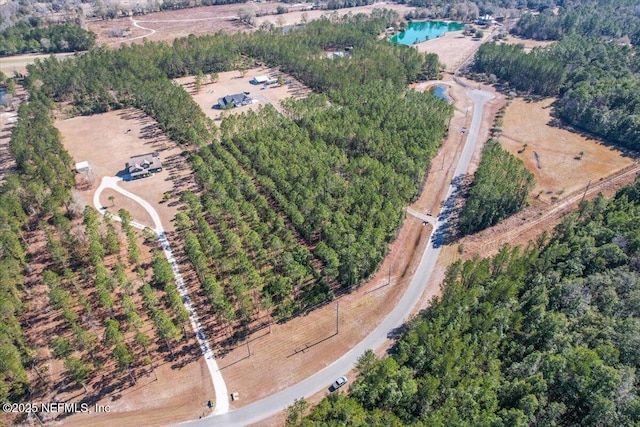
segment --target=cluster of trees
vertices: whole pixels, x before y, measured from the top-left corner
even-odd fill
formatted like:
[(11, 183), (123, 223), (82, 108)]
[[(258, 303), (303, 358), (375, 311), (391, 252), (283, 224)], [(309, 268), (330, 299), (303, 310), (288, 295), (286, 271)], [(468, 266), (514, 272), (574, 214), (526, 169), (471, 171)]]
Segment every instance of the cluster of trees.
[(640, 18), (637, 12), (637, 3), (625, 0), (612, 0), (604, 2), (591, 0), (585, 1), (573, 1), (568, 4), (563, 4), (559, 11), (548, 9), (538, 14), (525, 13), (512, 31), (516, 34), (528, 38), (533, 38), (539, 40), (559, 40), (565, 36), (574, 33), (597, 37), (616, 38), (628, 37), (635, 45), (640, 39)]
[(203, 190), (201, 199), (189, 192), (183, 193), (182, 199), (188, 207), (188, 215), (182, 214), (177, 218), (185, 241), (185, 248), (204, 291), (210, 302), (212, 313), (225, 323), (231, 323), (237, 318), (244, 321), (251, 320), (260, 308), (273, 308), (273, 316), (279, 319), (287, 318), (300, 309), (332, 298), (332, 293), (314, 266), (314, 260), (309, 250), (285, 222), (284, 218), (273, 208), (265, 196), (261, 194), (251, 177), (245, 173), (236, 160), (218, 144), (214, 144), (193, 155), (191, 161), (197, 180)]
[(307, 419), (301, 421), (295, 412), (305, 408), (300, 402), (289, 411), (291, 425), (343, 425), (347, 419), (353, 425), (559, 425), (567, 426), (636, 425), (640, 416), (640, 394), (637, 369), (640, 362), (640, 299), (640, 181), (608, 200), (599, 197), (594, 201), (581, 204), (580, 209), (566, 217), (550, 238), (544, 236), (526, 249), (503, 247), (495, 257), (454, 263), (448, 270), (442, 296), (410, 323), (389, 356), (379, 361), (369, 350), (357, 363), (358, 378), (351, 385), (348, 395), (336, 392), (313, 409)]
[[(152, 337), (164, 340), (171, 353), (172, 349), (169, 340), (178, 340), (181, 335), (175, 324), (184, 324), (188, 319), (188, 314), (175, 287), (171, 268), (161, 252), (155, 251), (152, 262), (153, 272), (153, 283), (164, 290), (163, 299), (146, 281), (147, 272), (139, 263), (139, 254), (136, 261), (128, 263), (122, 260), (121, 234), (131, 235), (130, 214), (124, 210), (120, 211), (124, 220), (119, 231), (108, 212), (102, 221), (99, 215), (94, 209), (87, 206), (83, 212), (83, 228), (79, 228), (60, 211), (54, 216), (53, 227), (42, 221), (41, 226), (47, 238), (47, 246), (52, 260), (51, 269), (45, 270), (42, 276), (43, 283), (47, 285), (49, 301), (53, 309), (60, 312), (65, 324), (57, 326), (50, 344), (55, 356), (64, 360), (70, 379), (86, 388), (87, 377), (97, 369), (105, 369), (112, 360), (119, 371), (126, 371), (133, 383), (136, 382), (136, 368), (153, 363), (150, 348)], [(128, 237), (128, 255), (140, 251), (136, 237)], [(136, 291), (140, 291), (147, 311), (146, 316), (134, 300)], [(151, 319), (156, 334), (150, 336), (147, 318)], [(136, 279), (132, 279), (128, 271), (138, 270)], [(173, 312), (173, 320), (166, 312)], [(137, 251), (131, 250), (134, 244)]]
[(486, 43), (482, 45), (476, 54), (473, 65), (472, 71), (479, 73), (492, 74), (498, 78), (509, 82), (509, 86), (521, 92), (529, 92), (545, 96), (556, 95), (562, 86), (565, 70), (564, 65), (544, 55), (544, 51), (535, 50), (530, 53), (525, 53), (522, 45)]
[(25, 22), (21, 22), (8, 28), (0, 33), (0, 55), (13, 55), (23, 53), (45, 53), (68, 52), (84, 51), (93, 47), (95, 43), (96, 35), (85, 30), (74, 24), (46, 25), (40, 20), (36, 19), (32, 19)]
[(640, 62), (633, 47), (611, 42), (607, 40), (574, 34), (564, 38), (550, 47), (543, 49), (535, 48), (528, 54), (516, 46), (489, 44), (483, 45), (478, 51), (472, 70), (479, 73), (492, 74), (512, 88), (527, 93), (546, 96), (558, 96), (559, 100), (555, 105), (558, 116), (566, 122), (578, 128), (595, 134), (624, 147), (637, 149), (640, 132), (640, 113), (638, 73), (640, 69)]
[(496, 224), (501, 220), (519, 211), (525, 206), (529, 192), (534, 184), (534, 175), (527, 170), (522, 161), (503, 149), (498, 140), (490, 139), (484, 146), (479, 166), (476, 172), (465, 204), (460, 214), (458, 226), (460, 233), (464, 235), (471, 234)]
[(371, 274), (384, 256), (386, 243), (393, 238), (402, 217), (401, 207), (417, 195), (430, 159), (435, 152), (444, 133), (444, 125), (450, 113), (450, 106), (430, 95), (400, 89), (389, 82), (373, 81), (361, 86), (354, 85), (332, 93), (339, 106), (330, 106), (320, 97), (312, 97), (307, 101), (290, 102), (287, 106), (298, 119), (293, 121), (277, 114), (274, 108), (265, 108), (260, 113), (226, 118), (222, 128), (222, 141), (246, 169), (251, 171), (264, 190), (282, 209), (301, 236), (315, 248), (314, 252), (323, 262), (330, 276), (336, 275), (341, 284), (352, 287)]
[(373, 4), (375, 0), (328, 0), (323, 6), (327, 9), (333, 10), (335, 9), (348, 8), (368, 5)]

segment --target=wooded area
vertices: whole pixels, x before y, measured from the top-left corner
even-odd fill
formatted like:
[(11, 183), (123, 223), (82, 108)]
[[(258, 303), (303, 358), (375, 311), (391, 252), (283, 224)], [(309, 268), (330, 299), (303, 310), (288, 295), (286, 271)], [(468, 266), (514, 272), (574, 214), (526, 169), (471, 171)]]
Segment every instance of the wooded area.
[[(18, 113), (18, 121), (11, 136), (10, 151), (16, 162), (16, 171), (7, 175), (5, 184), (0, 188), (0, 217), (3, 224), (0, 248), (0, 302), (2, 306), (0, 385), (0, 400), (18, 402), (29, 385), (32, 396), (61, 386), (52, 382), (39, 355), (43, 353), (33, 343), (43, 341), (45, 346), (49, 346), (54, 357), (64, 360), (69, 382), (83, 387), (86, 393), (88, 383), (104, 370), (122, 371), (125, 376), (111, 375), (111, 384), (133, 381), (160, 357), (155, 339), (161, 340), (169, 352), (182, 335), (179, 328), (185, 328), (188, 316), (173, 282), (173, 273), (161, 276), (160, 269), (168, 264), (161, 252), (154, 255), (152, 268), (154, 276), (150, 283), (147, 269), (143, 267), (138, 239), (130, 224), (131, 215), (122, 209), (119, 214), (123, 221), (117, 227), (109, 214), (102, 218), (93, 208), (80, 206), (70, 195), (74, 180), (71, 170), (72, 160), (61, 143), (59, 131), (54, 127), (52, 118), (53, 102), (32, 87), (29, 101), (21, 104)], [(31, 339), (26, 342), (20, 328), (19, 316), (37, 317), (40, 313), (28, 312), (28, 306), (45, 297), (52, 314), (47, 325), (29, 323), (30, 327), (44, 328), (45, 335), (40, 337), (29, 331)], [(28, 383), (27, 370), (38, 372), (35, 382)], [(34, 270), (41, 268), (37, 280), (27, 278)], [(136, 302), (139, 291), (144, 301), (145, 310)], [(47, 245), (34, 244), (42, 238)]]
[(12, 55), (24, 53), (47, 53), (70, 52), (84, 51), (93, 47), (95, 43), (96, 35), (81, 28), (74, 24), (46, 25), (40, 20), (35, 18), (25, 22), (21, 22), (4, 30), (0, 35), (0, 55)]
[(502, 148), (498, 140), (490, 139), (484, 146), (481, 159), (459, 219), (458, 226), (459, 232), (463, 235), (471, 234), (496, 224), (501, 220), (521, 210), (526, 204), (528, 194), (534, 184), (533, 174), (527, 170), (523, 162)]
[(489, 425), (522, 426), (529, 425), (602, 426), (636, 425), (640, 420), (640, 401), (637, 372), (640, 361), (640, 184), (639, 180), (609, 200), (599, 197), (594, 202), (583, 202), (578, 211), (568, 215), (550, 236), (544, 236), (525, 249), (503, 247), (495, 257), (454, 263), (449, 269), (443, 287), (443, 295), (409, 324), (388, 357), (378, 360), (372, 352), (364, 353), (357, 365), (358, 376), (347, 394), (335, 393), (321, 402), (304, 421), (296, 420), (303, 403), (289, 410), (289, 425), (343, 425), (347, 419), (354, 426), (383, 425)]
[[(54, 102), (67, 102), (74, 114), (92, 114), (130, 106), (145, 110), (174, 141), (194, 147), (189, 156), (201, 193), (185, 192), (181, 197), (185, 210), (176, 216), (176, 227), (208, 305), (200, 308), (225, 328), (245, 324), (266, 308), (276, 319), (286, 319), (295, 313), (331, 299), (335, 291), (358, 285), (376, 269), (402, 220), (402, 208), (418, 193), (431, 158), (444, 135), (452, 107), (428, 93), (406, 90), (406, 83), (438, 75), (438, 56), (421, 54), (414, 49), (376, 40), (393, 16), (381, 10), (372, 17), (348, 16), (342, 24), (321, 20), (288, 34), (261, 32), (246, 35), (193, 37), (176, 40), (172, 46), (162, 43), (146, 43), (113, 50), (98, 48), (71, 60), (61, 61), (52, 57), (29, 66), (29, 74), (21, 81), (30, 93), (12, 137), (11, 150), (17, 164), (18, 174), (8, 176), (7, 209), (21, 209), (12, 221), (16, 233), (32, 233), (34, 223), (46, 237), (48, 299), (63, 319), (50, 344), (76, 384), (84, 386), (90, 373), (112, 362), (131, 380), (154, 359), (153, 349), (164, 348), (171, 354), (186, 334), (187, 317), (168, 265), (161, 252), (153, 252), (150, 264), (145, 269), (128, 212), (119, 212), (124, 220), (119, 230), (108, 216), (103, 222), (90, 207), (79, 213), (70, 195), (72, 163), (50, 121)], [(169, 79), (190, 74), (200, 75), (243, 68), (257, 59), (287, 71), (320, 93), (305, 100), (284, 102), (284, 116), (270, 106), (244, 115), (230, 115), (222, 120), (219, 131), (184, 89)], [(3, 373), (7, 396), (17, 400), (27, 384), (23, 366), (38, 366), (21, 336), (17, 319), (6, 351), (16, 359)], [(27, 241), (8, 234), (16, 252), (2, 251), (9, 273), (18, 274), (31, 254)], [(351, 57), (327, 60), (324, 49), (350, 49)], [(17, 314), (22, 279), (16, 276), (7, 292), (15, 298)], [(86, 318), (103, 325), (96, 332), (86, 328)]]

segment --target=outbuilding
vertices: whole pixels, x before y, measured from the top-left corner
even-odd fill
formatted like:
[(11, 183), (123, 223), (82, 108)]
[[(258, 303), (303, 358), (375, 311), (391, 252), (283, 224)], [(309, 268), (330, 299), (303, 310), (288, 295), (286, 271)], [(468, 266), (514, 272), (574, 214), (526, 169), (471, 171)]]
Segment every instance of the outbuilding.
[(266, 83), (269, 79), (268, 76), (264, 75), (259, 75), (261, 76), (256, 76), (251, 79), (250, 82), (251, 83), (257, 85)]

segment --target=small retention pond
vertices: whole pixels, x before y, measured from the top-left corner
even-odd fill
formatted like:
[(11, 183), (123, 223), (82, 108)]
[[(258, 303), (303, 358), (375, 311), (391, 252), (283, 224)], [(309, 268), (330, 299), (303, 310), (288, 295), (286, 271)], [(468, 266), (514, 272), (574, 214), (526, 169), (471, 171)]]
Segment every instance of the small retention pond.
[(436, 38), (449, 31), (458, 31), (464, 29), (464, 24), (454, 22), (432, 21), (424, 21), (420, 22), (410, 22), (406, 31), (395, 35), (389, 40), (393, 43), (408, 45), (412, 45), (427, 40)]
[(435, 96), (446, 101), (446, 102), (451, 103), (451, 99), (447, 96), (446, 92), (448, 88), (448, 86), (442, 85), (437, 85), (430, 88), (429, 87), (429, 91)]

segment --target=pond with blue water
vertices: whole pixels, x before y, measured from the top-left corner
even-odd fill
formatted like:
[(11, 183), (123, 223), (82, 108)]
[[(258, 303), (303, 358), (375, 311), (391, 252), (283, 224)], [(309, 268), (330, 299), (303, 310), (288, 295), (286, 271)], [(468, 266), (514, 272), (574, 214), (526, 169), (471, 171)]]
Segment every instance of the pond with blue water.
[(409, 23), (408, 27), (405, 31), (395, 35), (389, 40), (393, 43), (408, 45), (412, 45), (427, 40), (436, 38), (449, 31), (459, 31), (464, 28), (464, 24), (454, 22), (432, 21), (425, 21), (421, 22), (413, 22)]
[(448, 86), (441, 85), (437, 85), (430, 88), (429, 90), (432, 94), (438, 98), (442, 99), (449, 103), (451, 103), (450, 99), (449, 98), (446, 94), (446, 92), (448, 88)]

